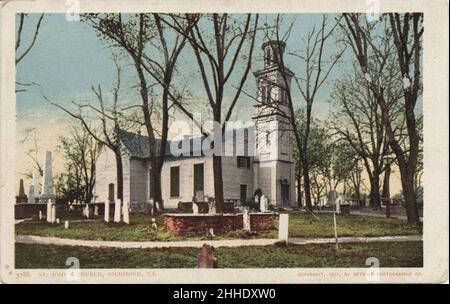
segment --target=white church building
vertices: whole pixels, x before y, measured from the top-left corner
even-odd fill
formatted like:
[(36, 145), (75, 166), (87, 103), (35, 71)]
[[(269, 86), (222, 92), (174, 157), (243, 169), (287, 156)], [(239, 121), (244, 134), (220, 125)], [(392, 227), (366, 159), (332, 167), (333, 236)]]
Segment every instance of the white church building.
[[(285, 50), (285, 44), (277, 41), (268, 41), (262, 45), (264, 52), (264, 68), (254, 73), (257, 83), (257, 94), (258, 102), (255, 106), (255, 112), (252, 118), (254, 126), (245, 130), (244, 154), (235, 153), (231, 156), (222, 156), (223, 186), (225, 201), (233, 201), (238, 205), (245, 201), (254, 200), (255, 194), (267, 196), (270, 205), (282, 207), (292, 207), (295, 203), (294, 165), (290, 132), (285, 116), (289, 114), (285, 80), (290, 84), (293, 73), (285, 67), (283, 75), (278, 63), (279, 54)], [(190, 155), (174, 156), (171, 152), (169, 141), (162, 172), (162, 195), (165, 208), (176, 208), (179, 202), (190, 202), (194, 197), (198, 200), (209, 197), (214, 197), (213, 172), (213, 157), (195, 153)], [(143, 135), (117, 130), (117, 136), (122, 146), (123, 180), (123, 200), (129, 202), (148, 202), (150, 190), (150, 172), (149, 151), (147, 138)], [(102, 147), (96, 165), (96, 182), (95, 189), (96, 201), (103, 202), (110, 200), (116, 190), (116, 173), (114, 153), (106, 147)], [(240, 131), (235, 129), (233, 139)], [(247, 149), (252, 145), (256, 149)], [(255, 150), (250, 155), (248, 150)], [(225, 147), (230, 143), (224, 142)], [(192, 137), (189, 142), (193, 142)]]

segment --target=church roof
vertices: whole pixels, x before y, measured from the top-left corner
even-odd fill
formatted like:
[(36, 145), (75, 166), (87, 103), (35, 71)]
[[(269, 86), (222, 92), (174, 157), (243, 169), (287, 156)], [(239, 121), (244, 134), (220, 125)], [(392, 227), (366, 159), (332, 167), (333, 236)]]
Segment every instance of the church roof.
[[(144, 159), (149, 158), (150, 155), (149, 150), (148, 137), (140, 134), (134, 133), (119, 129), (117, 133), (118, 138), (128, 152), (131, 159), (132, 157)], [(171, 152), (170, 148), (172, 141), (168, 140), (167, 142), (165, 154), (168, 157), (175, 157)], [(202, 143), (205, 138), (203, 135), (200, 139), (199, 137), (193, 138), (189, 138), (189, 143), (190, 147), (194, 146), (193, 144), (194, 140), (201, 140)], [(157, 137), (156, 141), (157, 147), (157, 151), (159, 151), (161, 143), (161, 139)], [(196, 152), (201, 152), (205, 153), (210, 151), (199, 151), (195, 149), (191, 149), (193, 154), (199, 154)], [(233, 132), (236, 130), (226, 131), (229, 132)], [(212, 147), (207, 148), (212, 150)], [(229, 138), (226, 135), (225, 138)], [(233, 139), (234, 137), (229, 136)], [(181, 157), (186, 157), (185, 155)], [(247, 141), (244, 143), (247, 144)]]

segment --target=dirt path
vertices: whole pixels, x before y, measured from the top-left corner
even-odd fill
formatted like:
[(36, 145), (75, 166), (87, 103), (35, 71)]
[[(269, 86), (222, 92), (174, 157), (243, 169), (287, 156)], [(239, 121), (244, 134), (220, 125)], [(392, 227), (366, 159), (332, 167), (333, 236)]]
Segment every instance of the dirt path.
[[(225, 240), (207, 240), (185, 241), (174, 241), (170, 242), (152, 241), (145, 241), (141, 242), (131, 241), (102, 241), (84, 240), (70, 239), (51, 237), (46, 237), (27, 235), (17, 235), (15, 239), (16, 243), (31, 244), (58, 245), (76, 246), (97, 247), (130, 248), (154, 248), (177, 247), (193, 247), (200, 248), (204, 243), (209, 244), (215, 247), (228, 247), (251, 246), (259, 246), (272, 245), (278, 241), (277, 239), (247, 239)], [(421, 241), (423, 236), (417, 235), (409, 236), (395, 236), (373, 237), (343, 237), (339, 238), (339, 243), (357, 243), (380, 242), (392, 242), (415, 241)], [(314, 244), (335, 243), (335, 238), (290, 238), (289, 243), (302, 245), (303, 244)]]

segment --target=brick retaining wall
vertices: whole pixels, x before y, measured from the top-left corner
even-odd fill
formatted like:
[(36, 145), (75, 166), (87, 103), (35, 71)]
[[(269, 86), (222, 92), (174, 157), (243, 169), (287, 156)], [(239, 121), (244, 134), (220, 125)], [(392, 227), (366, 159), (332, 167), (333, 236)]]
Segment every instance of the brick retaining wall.
[[(168, 214), (164, 215), (164, 224), (167, 230), (171, 231), (178, 235), (205, 235), (210, 228), (213, 228), (215, 235), (225, 234), (231, 231), (243, 229), (243, 214), (239, 214), (200, 214), (196, 215), (190, 214)], [(251, 230), (255, 231), (262, 230), (268, 230), (274, 228), (274, 215), (270, 213), (250, 213), (250, 220)]]

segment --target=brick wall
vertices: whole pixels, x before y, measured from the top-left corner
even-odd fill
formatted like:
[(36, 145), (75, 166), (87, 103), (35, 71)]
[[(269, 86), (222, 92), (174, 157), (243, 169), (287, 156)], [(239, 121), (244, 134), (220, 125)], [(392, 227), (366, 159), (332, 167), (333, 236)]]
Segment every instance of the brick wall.
[[(215, 235), (225, 234), (231, 231), (243, 229), (243, 214), (237, 214), (209, 215), (203, 214), (199, 215), (183, 214), (166, 214), (164, 217), (164, 222), (166, 229), (173, 232), (178, 235), (206, 235), (209, 229), (213, 228)], [(274, 228), (274, 214), (255, 214), (250, 214), (250, 221), (252, 231), (265, 230)]]

